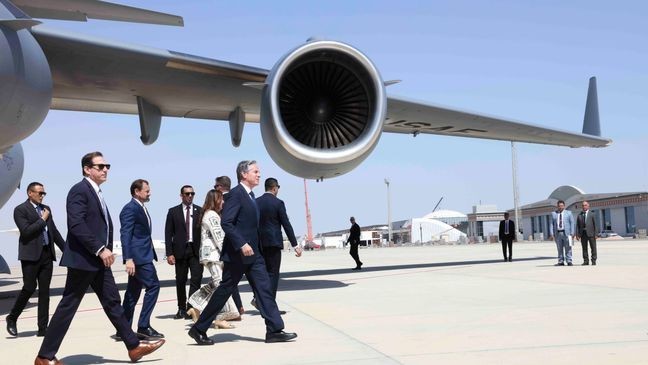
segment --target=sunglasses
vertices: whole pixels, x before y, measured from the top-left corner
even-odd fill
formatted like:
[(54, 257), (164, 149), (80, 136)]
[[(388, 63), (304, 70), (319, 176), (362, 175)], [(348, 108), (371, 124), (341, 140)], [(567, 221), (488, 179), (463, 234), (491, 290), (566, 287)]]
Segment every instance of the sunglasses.
[(188, 196), (194, 196), (195, 194), (195, 192), (184, 192), (183, 195)]
[(106, 170), (110, 170), (111, 166), (111, 164), (92, 164), (91, 167), (96, 167), (99, 171), (104, 170), (104, 167)]
[(35, 192), (40, 196), (45, 196), (47, 193), (44, 191), (40, 191), (42, 192)]

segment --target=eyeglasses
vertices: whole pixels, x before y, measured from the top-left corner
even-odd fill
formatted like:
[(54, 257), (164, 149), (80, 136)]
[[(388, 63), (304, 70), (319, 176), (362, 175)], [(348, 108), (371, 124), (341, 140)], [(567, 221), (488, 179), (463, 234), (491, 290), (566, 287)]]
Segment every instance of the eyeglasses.
[(106, 170), (110, 170), (111, 166), (111, 164), (92, 164), (91, 167), (98, 167), (96, 168), (100, 171), (104, 170), (104, 167)]
[(40, 196), (45, 196), (47, 193), (44, 191), (40, 191), (42, 192), (38, 192), (36, 193)]
[(195, 194), (195, 192), (184, 192), (183, 195), (188, 196), (194, 196)]

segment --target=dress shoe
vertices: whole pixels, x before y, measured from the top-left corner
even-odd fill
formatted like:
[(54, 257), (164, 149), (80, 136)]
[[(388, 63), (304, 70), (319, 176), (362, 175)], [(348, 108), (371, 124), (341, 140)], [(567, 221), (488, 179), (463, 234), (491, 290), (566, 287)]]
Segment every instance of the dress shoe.
[(589, 264), (590, 263), (586, 261), (582, 263), (581, 266), (588, 266)]
[(250, 303), (254, 308), (258, 309), (257, 302), (256, 304), (256, 300), (257, 299), (253, 298)]
[(266, 342), (267, 343), (286, 342), (294, 339), (297, 337), (297, 333), (287, 333), (283, 331), (279, 331), (281, 332), (270, 333), (272, 332), (266, 333), (265, 343)]
[(35, 360), (34, 361), (34, 365), (63, 365), (65, 364), (56, 358), (50, 360), (43, 358), (37, 356)]
[(592, 266), (593, 264), (594, 266), (598, 264), (595, 263), (597, 262), (593, 260), (592, 262)]
[(165, 343), (165, 339), (161, 339), (154, 342), (142, 342), (135, 348), (128, 351), (129, 358), (133, 362), (139, 361), (142, 357), (147, 355), (155, 351), (159, 348)]
[(48, 328), (43, 328), (45, 329), (39, 329), (37, 332), (37, 337), (44, 337), (46, 333), (47, 329)]
[(566, 265), (570, 266), (573, 266), (572, 262), (570, 262)]
[(149, 326), (148, 328), (138, 328), (137, 333), (138, 338), (149, 341), (164, 338), (164, 335), (156, 331), (156, 330)]
[(510, 256), (508, 259), (509, 262), (512, 262), (512, 258)]
[(186, 314), (186, 310), (182, 309), (178, 309), (177, 313), (175, 314), (174, 319), (182, 319), (184, 318)]
[(192, 326), (188, 333), (189, 336), (195, 340), (198, 345), (213, 345), (214, 341), (207, 337), (206, 333), (203, 333), (193, 326)]
[(17, 337), (18, 334), (17, 329), (17, 325), (16, 320), (10, 319), (8, 315), (6, 318), (6, 320), (7, 326), (6, 324), (7, 332), (12, 336)]
[(281, 315), (285, 315), (287, 312), (283, 310), (279, 310), (279, 314)]
[(119, 333), (115, 333), (114, 337), (115, 341), (120, 342), (124, 341), (123, 340)]

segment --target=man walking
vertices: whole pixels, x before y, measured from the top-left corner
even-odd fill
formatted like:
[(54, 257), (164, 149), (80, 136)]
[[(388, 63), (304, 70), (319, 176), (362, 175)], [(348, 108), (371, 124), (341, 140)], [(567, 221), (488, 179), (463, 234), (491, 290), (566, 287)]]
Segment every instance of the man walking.
[(12, 336), (18, 336), (17, 320), (38, 285), (38, 329), (37, 336), (43, 337), (47, 329), (49, 317), (49, 291), (53, 268), (53, 261), (56, 261), (55, 244), (63, 251), (65, 242), (58, 230), (51, 215), (50, 208), (42, 203), (46, 193), (42, 184), (38, 182), (33, 182), (28, 185), (27, 190), (28, 200), (14, 208), (14, 221), (20, 233), (19, 239), (18, 256), (21, 263), (23, 278), (23, 286), (6, 320), (8, 333)]
[(165, 343), (163, 339), (149, 343), (141, 343), (129, 326), (120, 302), (119, 293), (110, 267), (114, 263), (113, 246), (113, 227), (111, 218), (100, 187), (106, 180), (111, 165), (106, 163), (101, 152), (91, 152), (82, 157), (81, 164), (84, 178), (70, 189), (67, 198), (68, 235), (60, 265), (69, 267), (63, 296), (53, 316), (35, 361), (34, 365), (62, 364), (55, 356), (68, 330), (72, 320), (88, 287), (92, 287), (110, 321), (124, 340), (130, 360), (135, 362), (156, 350)]
[(260, 171), (255, 161), (241, 161), (237, 167), (237, 177), (240, 184), (231, 190), (223, 208), (221, 225), (225, 233), (221, 258), (224, 263), (222, 281), (213, 294), (210, 300), (197, 321), (187, 333), (200, 345), (211, 345), (215, 342), (206, 336), (206, 332), (230, 296), (244, 274), (245, 274), (255, 294), (259, 310), (265, 321), (266, 327), (265, 343), (284, 342), (297, 338), (297, 334), (283, 332), (284, 324), (272, 294), (270, 281), (263, 258), (260, 254), (258, 230), (259, 213), (252, 189), (259, 184)]
[(187, 298), (186, 287), (188, 272), (191, 271), (189, 296), (199, 289), (201, 284), (203, 268), (199, 261), (200, 239), (201, 235), (200, 220), (202, 209), (193, 203), (195, 193), (193, 187), (189, 185), (185, 185), (180, 189), (181, 204), (169, 209), (166, 219), (165, 230), (165, 240), (167, 263), (175, 266), (176, 290), (178, 310), (174, 318), (179, 319), (183, 318), (187, 319), (191, 318), (187, 311)]
[(157, 255), (154, 249), (151, 236), (152, 224), (150, 215), (144, 203), (150, 202), (150, 187), (148, 181), (139, 178), (131, 184), (130, 190), (132, 198), (130, 202), (125, 205), (120, 214), (120, 220), (121, 226), (120, 233), (124, 263), (128, 274), (128, 282), (126, 292), (124, 296), (123, 306), (128, 323), (132, 325), (135, 307), (141, 293), (142, 287), (146, 290), (138, 323), (137, 336), (141, 339), (149, 341), (165, 337), (150, 326), (150, 319), (158, 297), (160, 289), (159, 281), (153, 260), (157, 261)]
[(350, 244), (350, 254), (356, 263), (356, 267), (351, 270), (361, 270), (361, 266), (364, 264), (360, 260), (358, 250), (360, 242), (360, 237), (361, 231), (359, 226), (356, 222), (354, 216), (350, 217), (351, 226), (349, 236), (346, 242)]
[(296, 256), (300, 257), (302, 253), (302, 249), (298, 245), (294, 232), (286, 212), (286, 208), (284, 202), (277, 197), (280, 187), (276, 178), (269, 178), (265, 180), (265, 194), (256, 199), (257, 204), (260, 216), (259, 227), (259, 237), (262, 248), (262, 253), (270, 279), (273, 298), (276, 299), (276, 294), (278, 287), (280, 269), (283, 244), (282, 226), (291, 244), (291, 246), (295, 248)]
[(582, 212), (578, 215), (577, 220), (576, 238), (580, 239), (583, 252), (583, 261), (582, 265), (589, 265), (588, 244), (589, 243), (591, 253), (592, 265), (596, 265), (597, 255), (596, 235), (597, 231), (596, 222), (594, 214), (590, 212), (590, 206), (589, 202), (585, 201), (582, 204)]
[(574, 231), (575, 226), (572, 213), (568, 210), (565, 210), (565, 201), (559, 200), (557, 204), (557, 210), (552, 213), (552, 224), (550, 227), (550, 236), (553, 236), (555, 240), (558, 252), (558, 263), (554, 266), (563, 266), (567, 260), (567, 266), (572, 266), (572, 250)]
[[(499, 230), (499, 240), (501, 241), (504, 261), (512, 262), (512, 244), (515, 237), (515, 223), (509, 219), (509, 214), (507, 211), (504, 215), (504, 220), (500, 221)], [(507, 253), (507, 246), (508, 248), (508, 256)]]

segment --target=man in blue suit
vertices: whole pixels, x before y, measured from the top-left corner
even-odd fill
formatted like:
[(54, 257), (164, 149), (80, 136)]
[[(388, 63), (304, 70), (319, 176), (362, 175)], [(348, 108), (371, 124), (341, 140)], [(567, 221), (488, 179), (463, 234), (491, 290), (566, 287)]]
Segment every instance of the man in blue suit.
[(558, 263), (554, 266), (563, 266), (567, 260), (567, 266), (572, 266), (572, 247), (575, 229), (575, 223), (571, 211), (565, 209), (565, 201), (559, 200), (557, 204), (557, 210), (552, 213), (552, 224), (550, 227), (550, 236), (554, 237), (558, 252)]
[(153, 260), (158, 261), (151, 237), (151, 218), (144, 203), (150, 202), (150, 187), (148, 181), (139, 178), (131, 184), (130, 190), (132, 197), (131, 201), (125, 205), (120, 214), (121, 227), (120, 232), (123, 257), (127, 272), (129, 276), (126, 293), (124, 297), (123, 306), (127, 320), (132, 324), (135, 306), (141, 293), (142, 287), (145, 287), (145, 295), (138, 323), (137, 335), (140, 339), (153, 340), (165, 337), (150, 326), (150, 318), (156, 303), (160, 290), (160, 286)]
[(64, 292), (53, 316), (34, 364), (37, 365), (62, 364), (55, 356), (87, 289), (91, 287), (96, 294), (106, 314), (118, 333), (122, 335), (131, 361), (135, 362), (156, 350), (164, 344), (164, 339), (149, 343), (141, 343), (130, 327), (124, 314), (118, 290), (110, 267), (114, 262), (113, 249), (113, 226), (108, 209), (99, 186), (107, 180), (107, 175), (111, 165), (106, 163), (101, 152), (91, 152), (82, 157), (81, 164), (84, 178), (70, 189), (66, 202), (68, 234), (60, 265), (68, 267), (68, 272)]
[(259, 230), (259, 236), (262, 248), (262, 253), (270, 279), (273, 298), (276, 298), (276, 294), (278, 286), (280, 268), (283, 243), (282, 226), (291, 244), (291, 246), (295, 248), (296, 256), (300, 257), (302, 253), (302, 249), (298, 245), (294, 232), (286, 212), (286, 208), (284, 202), (277, 197), (280, 187), (276, 178), (269, 178), (265, 180), (265, 194), (256, 199), (260, 215)]
[(261, 314), (265, 320), (266, 328), (266, 343), (290, 341), (298, 336), (294, 333), (283, 332), (284, 324), (272, 294), (270, 281), (260, 249), (258, 231), (259, 213), (252, 189), (259, 184), (260, 171), (255, 161), (241, 161), (236, 168), (239, 184), (229, 192), (222, 211), (221, 225), (225, 233), (221, 258), (224, 263), (222, 281), (216, 289), (197, 322), (191, 328), (188, 334), (200, 345), (212, 345), (214, 341), (207, 337), (206, 332), (238, 284), (244, 273), (257, 296), (256, 300)]

